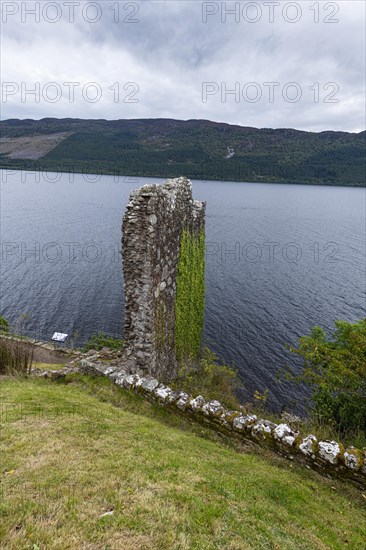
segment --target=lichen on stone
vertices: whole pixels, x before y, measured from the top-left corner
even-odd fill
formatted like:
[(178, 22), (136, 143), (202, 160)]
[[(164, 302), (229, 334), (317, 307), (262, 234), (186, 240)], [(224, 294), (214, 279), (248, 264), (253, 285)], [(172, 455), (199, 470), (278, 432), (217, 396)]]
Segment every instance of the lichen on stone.
[(226, 411), (220, 415), (220, 423), (225, 426), (231, 427), (233, 419), (240, 414), (236, 411)]
[(206, 403), (205, 404), (202, 408), (202, 412), (207, 416), (213, 416), (217, 417), (221, 415), (224, 411), (224, 408), (220, 402), (216, 400), (213, 400)]
[(320, 441), (318, 444), (319, 451), (319, 455), (322, 459), (331, 464), (334, 465), (338, 464), (340, 459), (341, 453), (341, 448), (339, 444), (335, 441), (330, 441)]
[(200, 395), (190, 401), (189, 406), (193, 411), (201, 411), (206, 402), (202, 395)]
[(154, 390), (154, 394), (156, 395), (158, 399), (162, 401), (166, 401), (169, 397), (172, 392), (173, 394), (173, 390), (169, 387), (162, 384), (160, 384), (159, 387)]
[(354, 447), (348, 447), (344, 453), (344, 462), (346, 467), (352, 470), (357, 471), (361, 469), (363, 464), (363, 457), (361, 451), (357, 449)]
[(187, 396), (186, 392), (180, 391), (181, 390), (177, 390), (175, 391), (174, 391), (170, 394), (169, 395), (167, 399), (168, 403), (174, 403), (178, 401), (181, 397)]
[(271, 435), (276, 427), (276, 424), (267, 420), (259, 419), (258, 421), (254, 423), (251, 427), (251, 432), (252, 436), (256, 439), (268, 439)]
[(306, 456), (310, 457), (314, 459), (316, 455), (317, 447), (317, 438), (313, 435), (311, 434), (306, 437), (302, 439), (298, 446), (300, 452)]
[(155, 379), (151, 377), (145, 379), (141, 386), (142, 386), (143, 389), (148, 392), (152, 392), (159, 386), (159, 382)]
[(253, 425), (257, 420), (257, 416), (255, 415), (244, 415), (240, 414), (240, 415), (235, 417), (232, 422), (234, 430), (235, 429), (241, 431)]
[(291, 429), (287, 424), (278, 424), (274, 430), (274, 439), (280, 442), (285, 445), (290, 446), (292, 447), (298, 434)]
[(139, 375), (135, 374), (130, 374), (132, 375), (127, 375), (127, 376), (123, 378), (123, 387), (129, 389), (132, 387), (134, 387), (139, 380), (140, 379)]
[(184, 394), (175, 402), (175, 406), (181, 410), (183, 411), (187, 408), (190, 397), (188, 394)]

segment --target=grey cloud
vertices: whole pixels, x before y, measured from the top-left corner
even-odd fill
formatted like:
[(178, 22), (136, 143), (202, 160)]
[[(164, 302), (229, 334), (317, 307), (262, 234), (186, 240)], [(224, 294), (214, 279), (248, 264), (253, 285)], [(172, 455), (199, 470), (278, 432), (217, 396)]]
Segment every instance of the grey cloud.
[[(93, 25), (78, 16), (72, 24), (65, 17), (53, 25), (43, 20), (36, 24), (31, 18), (21, 25), (15, 16), (2, 25), (2, 81), (46, 84), (53, 80), (61, 84), (66, 81), (97, 82), (103, 89), (103, 97), (98, 104), (90, 104), (81, 97), (71, 105), (64, 97), (58, 103), (22, 101), (17, 97), (1, 105), (1, 118), (63, 116), (117, 118), (151, 117), (202, 118), (261, 127), (293, 127), (315, 131), (326, 129), (360, 131), (364, 128), (365, 4), (355, 1), (319, 2), (321, 18), (330, 13), (324, 8), (331, 3), (339, 6), (339, 24), (314, 23), (310, 2), (299, 2), (303, 16), (297, 24), (288, 23), (279, 14), (271, 24), (264, 15), (259, 22), (250, 24), (242, 19), (237, 23), (229, 16), (224, 24), (219, 13), (208, 18), (207, 23), (202, 22), (202, 2), (179, 0), (139, 2), (138, 23), (115, 23), (110, 8), (116, 2), (98, 2), (103, 9), (103, 18)], [(226, 83), (229, 90), (239, 81), (241, 86), (254, 81), (263, 87), (263, 98), (257, 103), (250, 103), (241, 97), (237, 104), (231, 95), (222, 103), (220, 91), (203, 104), (201, 94), (202, 82)], [(268, 90), (262, 86), (264, 82), (280, 82), (280, 90), (289, 82), (297, 82), (303, 91), (301, 102), (293, 103), (284, 101), (280, 92), (274, 104), (265, 99)], [(117, 80), (121, 85), (133, 81), (140, 86), (138, 103), (115, 103), (109, 87)], [(327, 82), (337, 82), (339, 104), (323, 103), (326, 92), (322, 89)], [(319, 82), (321, 95), (317, 104), (309, 87)], [(257, 2), (265, 15), (265, 1)], [(222, 1), (210, 4), (221, 9)], [(232, 7), (236, 2), (226, 2), (227, 7)]]

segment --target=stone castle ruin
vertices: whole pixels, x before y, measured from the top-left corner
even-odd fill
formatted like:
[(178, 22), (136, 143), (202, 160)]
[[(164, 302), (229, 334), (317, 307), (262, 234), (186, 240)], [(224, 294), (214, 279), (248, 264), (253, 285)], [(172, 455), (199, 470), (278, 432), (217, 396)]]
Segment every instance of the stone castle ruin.
[(122, 232), (122, 252), (124, 268), (125, 294), (125, 324), (124, 335), (126, 346), (126, 366), (130, 372), (138, 372), (155, 376), (164, 382), (176, 376), (179, 361), (193, 359), (198, 356), (203, 328), (204, 300), (205, 203), (192, 199), (192, 183), (184, 177), (168, 180), (164, 185), (146, 185), (132, 192), (123, 221)]

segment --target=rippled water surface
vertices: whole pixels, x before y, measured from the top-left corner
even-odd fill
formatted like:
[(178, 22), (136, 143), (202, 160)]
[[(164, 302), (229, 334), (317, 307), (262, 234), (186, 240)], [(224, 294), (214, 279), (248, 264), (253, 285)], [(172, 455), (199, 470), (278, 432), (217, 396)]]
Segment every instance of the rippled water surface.
[[(334, 319), (340, 318), (354, 321), (365, 316), (365, 190), (357, 188), (193, 181), (194, 197), (207, 201), (206, 293), (206, 317), (204, 339), (225, 361), (238, 367), (245, 384), (247, 397), (257, 390), (270, 389), (271, 405), (276, 408), (303, 401), (303, 390), (277, 380), (278, 370), (288, 364), (295, 365), (294, 356), (283, 349), (286, 343), (293, 343), (316, 323), (330, 330)], [(122, 269), (120, 253), (121, 221), (130, 190), (146, 183), (164, 181), (150, 178), (121, 178), (74, 175), (17, 173), (12, 175), (3, 171), (1, 183), (1, 230), (2, 252), (1, 275), (1, 314), (27, 333), (48, 339), (55, 330), (71, 334), (80, 342), (100, 329), (115, 336), (123, 333), (124, 304)]]

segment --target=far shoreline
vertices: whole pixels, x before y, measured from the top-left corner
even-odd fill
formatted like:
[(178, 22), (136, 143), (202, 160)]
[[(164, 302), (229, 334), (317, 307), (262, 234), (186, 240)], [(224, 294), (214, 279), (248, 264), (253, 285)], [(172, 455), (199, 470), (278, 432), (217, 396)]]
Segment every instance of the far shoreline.
[[(42, 174), (71, 174), (99, 178), (107, 176), (116, 178), (146, 179), (150, 178), (155, 179), (160, 179), (164, 180), (179, 177), (175, 175), (154, 175), (150, 174), (138, 175), (134, 174), (130, 175), (107, 172), (100, 173), (94, 172), (85, 172), (77, 170), (73, 171), (67, 170), (35, 170), (35, 169), (3, 167), (0, 164), (0, 173), (9, 172), (10, 177), (22, 172)], [(366, 181), (362, 184), (344, 184), (336, 182), (314, 182), (314, 183), (302, 181), (265, 181), (255, 180), (247, 181), (243, 180), (217, 179), (203, 179), (199, 177), (183, 174), (180, 176), (184, 175), (193, 182), (199, 182), (232, 183), (243, 184), (241, 183), (252, 184), (281, 185), (295, 185), (313, 187), (332, 187), (353, 188), (366, 189)], [(1, 176), (1, 183), (7, 183), (3, 179)], [(49, 181), (49, 183), (57, 183), (57, 181)], [(90, 181), (89, 183), (97, 183), (96, 179), (94, 182)]]

